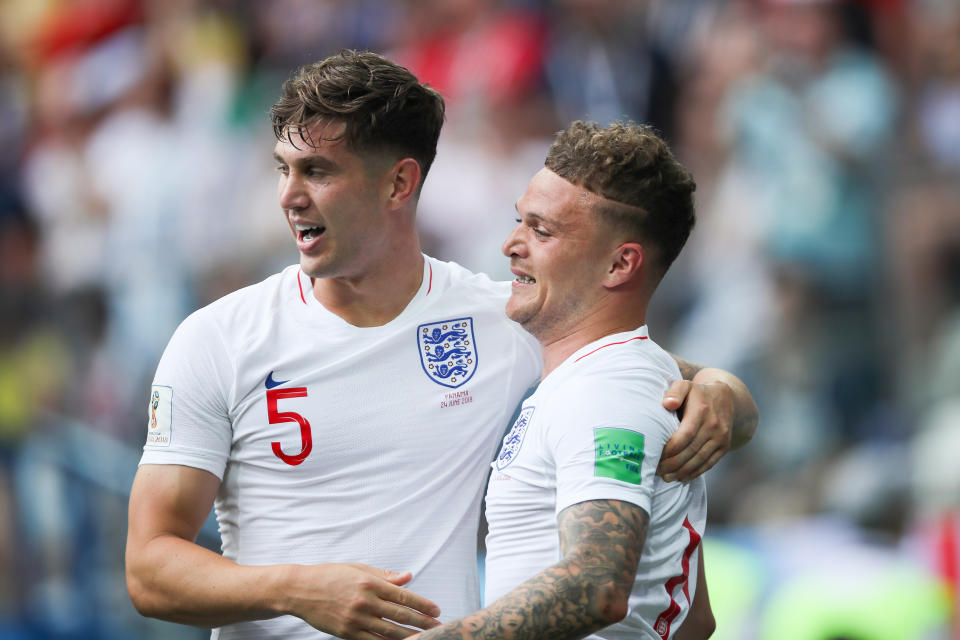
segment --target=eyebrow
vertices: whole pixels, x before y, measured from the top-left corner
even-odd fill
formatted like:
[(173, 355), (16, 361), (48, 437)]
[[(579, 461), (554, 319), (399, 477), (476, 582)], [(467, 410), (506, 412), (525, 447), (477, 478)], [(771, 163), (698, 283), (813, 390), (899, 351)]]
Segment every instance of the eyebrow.
[(521, 219), (528, 217), (541, 221), (558, 230), (563, 230), (565, 226), (554, 219), (535, 212), (529, 212), (524, 214), (519, 211), (518, 202), (515, 200), (514, 207)]
[(312, 155), (302, 156), (294, 158), (292, 162), (289, 163), (275, 150), (272, 155), (275, 161), (282, 164), (289, 164), (299, 166), (318, 166), (329, 170), (333, 170), (339, 167), (336, 163), (320, 155)]

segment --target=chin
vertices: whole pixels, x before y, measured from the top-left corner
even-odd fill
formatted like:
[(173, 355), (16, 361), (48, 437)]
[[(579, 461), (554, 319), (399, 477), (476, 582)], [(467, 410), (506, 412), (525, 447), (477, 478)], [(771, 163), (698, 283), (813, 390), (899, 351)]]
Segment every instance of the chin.
[(302, 256), (300, 262), (300, 267), (304, 274), (312, 278), (323, 278), (330, 277), (334, 270), (330, 264), (326, 262), (313, 259), (304, 259)]
[(508, 303), (505, 310), (507, 317), (529, 331), (528, 326), (533, 318), (536, 314), (530, 312), (530, 311), (523, 308), (513, 307)]

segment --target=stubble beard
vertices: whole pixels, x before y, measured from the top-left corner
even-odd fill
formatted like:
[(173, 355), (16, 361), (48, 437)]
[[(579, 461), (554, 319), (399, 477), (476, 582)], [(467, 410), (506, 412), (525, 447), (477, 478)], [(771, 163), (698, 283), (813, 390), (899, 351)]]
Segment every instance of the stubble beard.
[(566, 297), (561, 304), (557, 305), (556, 301), (545, 310), (543, 302), (535, 308), (523, 306), (511, 309), (509, 300), (507, 304), (506, 314), (512, 320), (520, 324), (522, 328), (535, 337), (542, 345), (546, 345), (578, 330), (580, 326), (589, 316), (590, 303), (575, 295), (571, 294)]

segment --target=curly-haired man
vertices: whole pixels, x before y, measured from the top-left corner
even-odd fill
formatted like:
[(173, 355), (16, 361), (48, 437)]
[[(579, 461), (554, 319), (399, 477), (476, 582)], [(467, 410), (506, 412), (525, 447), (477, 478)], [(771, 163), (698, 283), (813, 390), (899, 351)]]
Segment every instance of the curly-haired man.
[[(541, 342), (544, 360), (543, 378), (503, 441), (487, 490), (487, 609), (419, 635), (425, 640), (473, 638), (538, 639), (597, 638), (667, 640), (684, 622), (696, 594), (700, 545), (706, 519), (706, 493), (702, 476), (686, 484), (665, 482), (655, 475), (660, 456), (677, 425), (677, 417), (660, 406), (663, 393), (680, 374), (676, 362), (650, 339), (645, 312), (657, 285), (682, 248), (694, 224), (693, 179), (673, 157), (666, 144), (648, 127), (620, 122), (604, 128), (577, 121), (556, 137), (544, 164), (518, 202), (519, 224), (502, 246), (516, 278), (506, 312)], [(700, 638), (711, 633), (709, 617)]]

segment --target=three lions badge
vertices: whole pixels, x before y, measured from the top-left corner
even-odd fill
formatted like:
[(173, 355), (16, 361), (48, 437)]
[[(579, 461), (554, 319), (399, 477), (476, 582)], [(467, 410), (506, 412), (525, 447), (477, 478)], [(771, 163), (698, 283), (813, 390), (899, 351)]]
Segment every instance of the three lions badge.
[(445, 387), (456, 388), (461, 386), (471, 379), (477, 368), (477, 353), (474, 335), (472, 318), (458, 318), (419, 325), (417, 335), (420, 357), (424, 372), (434, 382)]

